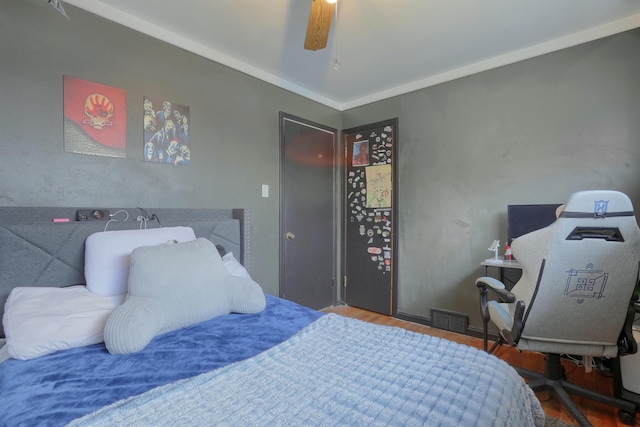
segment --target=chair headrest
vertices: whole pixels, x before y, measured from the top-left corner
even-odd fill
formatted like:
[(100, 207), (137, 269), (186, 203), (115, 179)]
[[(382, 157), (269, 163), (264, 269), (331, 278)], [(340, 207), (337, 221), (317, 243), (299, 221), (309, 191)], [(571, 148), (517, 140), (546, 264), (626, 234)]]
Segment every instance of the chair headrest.
[(635, 216), (633, 206), (628, 196), (621, 192), (608, 190), (592, 190), (573, 193), (565, 204), (560, 217), (564, 218), (571, 217), (587, 217), (604, 218), (608, 216)]

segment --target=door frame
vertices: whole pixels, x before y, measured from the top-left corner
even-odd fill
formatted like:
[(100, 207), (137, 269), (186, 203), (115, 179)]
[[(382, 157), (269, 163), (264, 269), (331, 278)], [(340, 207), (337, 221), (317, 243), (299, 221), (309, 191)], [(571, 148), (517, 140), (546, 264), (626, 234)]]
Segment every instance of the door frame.
[(285, 289), (285, 235), (287, 231), (284, 216), (286, 195), (287, 191), (285, 183), (285, 150), (284, 125), (286, 120), (324, 132), (332, 133), (334, 157), (332, 169), (332, 259), (332, 305), (336, 305), (339, 299), (340, 285), (337, 275), (340, 270), (340, 232), (341, 224), (339, 215), (341, 207), (340, 199), (341, 195), (341, 185), (339, 179), (339, 171), (342, 155), (339, 151), (340, 130), (336, 129), (287, 113), (280, 111), (279, 116), (279, 145), (280, 150), (279, 183), (280, 187), (279, 200), (279, 297), (284, 297)]

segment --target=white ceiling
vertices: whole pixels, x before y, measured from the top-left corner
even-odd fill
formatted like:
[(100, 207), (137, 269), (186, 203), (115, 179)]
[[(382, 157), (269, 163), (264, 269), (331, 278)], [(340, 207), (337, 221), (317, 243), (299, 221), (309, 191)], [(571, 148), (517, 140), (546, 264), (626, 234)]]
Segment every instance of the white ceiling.
[(304, 50), (303, 45), (311, 0), (64, 0), (68, 3), (339, 110), (344, 110), (603, 37), (640, 26), (640, 0), (338, 0), (337, 24), (334, 18), (327, 48), (316, 52)]

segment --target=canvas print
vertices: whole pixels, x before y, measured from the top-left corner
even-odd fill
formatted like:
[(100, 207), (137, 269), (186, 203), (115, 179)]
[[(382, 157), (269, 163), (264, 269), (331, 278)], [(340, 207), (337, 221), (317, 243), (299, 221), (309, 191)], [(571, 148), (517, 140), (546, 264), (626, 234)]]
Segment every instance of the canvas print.
[(143, 148), (144, 161), (178, 165), (190, 165), (191, 161), (190, 118), (190, 108), (165, 99), (144, 96), (143, 103), (144, 149)]
[(126, 94), (124, 90), (64, 75), (63, 87), (64, 111), (64, 152), (122, 158), (126, 157)]

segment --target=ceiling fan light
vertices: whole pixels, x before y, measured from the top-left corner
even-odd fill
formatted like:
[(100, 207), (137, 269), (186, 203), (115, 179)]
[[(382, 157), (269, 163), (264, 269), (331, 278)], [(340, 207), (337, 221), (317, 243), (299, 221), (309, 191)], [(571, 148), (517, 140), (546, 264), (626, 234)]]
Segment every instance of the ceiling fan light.
[(338, 1), (336, 0), (326, 0), (327, 3), (332, 4), (334, 4)]

